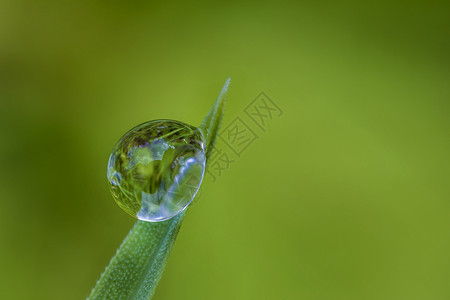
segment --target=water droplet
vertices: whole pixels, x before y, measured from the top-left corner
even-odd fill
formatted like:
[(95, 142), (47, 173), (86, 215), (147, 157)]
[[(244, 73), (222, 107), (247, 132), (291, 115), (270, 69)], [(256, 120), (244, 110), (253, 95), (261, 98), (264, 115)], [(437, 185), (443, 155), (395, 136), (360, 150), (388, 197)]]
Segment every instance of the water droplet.
[(166, 220), (183, 211), (191, 202), (199, 189), (205, 170), (205, 149), (203, 136), (198, 128), (189, 125), (178, 121), (166, 120), (155, 120), (138, 125), (126, 133), (117, 143), (111, 155), (108, 163), (107, 176), (110, 183), (110, 189), (114, 199), (121, 208), (129, 214), (142, 220), (154, 222)]

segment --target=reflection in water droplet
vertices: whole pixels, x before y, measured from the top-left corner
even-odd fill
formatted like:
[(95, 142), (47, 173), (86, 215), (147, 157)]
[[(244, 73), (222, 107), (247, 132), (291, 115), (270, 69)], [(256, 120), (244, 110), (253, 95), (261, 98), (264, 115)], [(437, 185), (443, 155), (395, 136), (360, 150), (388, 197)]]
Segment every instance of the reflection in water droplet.
[(154, 222), (168, 219), (183, 211), (191, 202), (195, 196), (201, 183), (205, 169), (205, 150), (203, 136), (197, 128), (178, 121), (166, 120), (155, 120), (137, 126), (125, 134), (116, 145), (109, 159), (107, 175), (113, 197), (119, 206), (129, 214), (142, 220)]

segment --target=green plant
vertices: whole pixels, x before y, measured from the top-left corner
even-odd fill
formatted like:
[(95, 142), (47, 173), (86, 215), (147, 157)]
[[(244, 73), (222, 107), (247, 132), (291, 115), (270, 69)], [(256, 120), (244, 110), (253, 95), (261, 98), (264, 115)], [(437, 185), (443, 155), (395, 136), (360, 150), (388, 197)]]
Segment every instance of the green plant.
[[(100, 278), (90, 294), (89, 299), (150, 299), (153, 295), (156, 287), (162, 275), (166, 262), (187, 210), (183, 210), (182, 212), (167, 220), (158, 222), (150, 222), (138, 220), (128, 234)], [(218, 132), (222, 118), (225, 99), (230, 80), (228, 78), (217, 100), (199, 128), (204, 137), (206, 156), (206, 165), (212, 152)]]

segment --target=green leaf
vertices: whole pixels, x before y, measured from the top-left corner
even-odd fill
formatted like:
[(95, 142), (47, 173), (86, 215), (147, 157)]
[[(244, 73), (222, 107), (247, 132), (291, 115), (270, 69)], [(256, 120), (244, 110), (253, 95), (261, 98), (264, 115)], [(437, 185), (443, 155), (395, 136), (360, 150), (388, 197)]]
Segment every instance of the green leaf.
[(168, 257), (182, 222), (185, 212), (184, 212), (171, 219), (160, 222), (147, 222), (138, 220), (125, 239), (103, 274), (92, 291), (88, 299), (150, 299), (154, 293), (156, 287), (162, 275)]
[(211, 109), (199, 127), (205, 137), (206, 155), (207, 160), (210, 156), (214, 147), (216, 139), (221, 123), (223, 117), (223, 113), (225, 102), (226, 96), (230, 82), (230, 78), (228, 78), (223, 87), (216, 101)]
[[(128, 234), (107, 267), (87, 299), (151, 299), (164, 270), (166, 262), (172, 248), (186, 212), (186, 210), (178, 215), (168, 220), (160, 222), (147, 222), (138, 220)], [(206, 142), (206, 154), (207, 158), (211, 155), (222, 118), (225, 96), (229, 85), (230, 79), (228, 79), (225, 84), (218, 98), (200, 127)]]

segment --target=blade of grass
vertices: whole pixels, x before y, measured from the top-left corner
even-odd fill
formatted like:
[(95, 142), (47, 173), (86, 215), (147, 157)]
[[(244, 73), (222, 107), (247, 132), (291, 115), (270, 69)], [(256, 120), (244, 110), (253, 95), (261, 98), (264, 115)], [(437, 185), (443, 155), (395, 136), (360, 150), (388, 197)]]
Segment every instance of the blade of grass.
[(202, 132), (205, 138), (206, 158), (208, 159), (212, 152), (210, 149), (213, 149), (215, 142), (221, 123), (223, 116), (223, 112), (227, 93), (230, 82), (230, 78), (228, 78), (225, 83), (216, 101), (211, 109), (203, 121), (199, 128)]
[(88, 299), (150, 299), (154, 292), (157, 284), (161, 277), (169, 254), (181, 225), (185, 212), (184, 212), (171, 219), (165, 221), (152, 223), (138, 220), (125, 239), (103, 274), (92, 291)]
[[(92, 300), (101, 299), (151, 299), (164, 270), (166, 262), (172, 248), (186, 212), (186, 210), (178, 215), (168, 220), (160, 222), (151, 222), (137, 221), (119, 248), (95, 286), (88, 298)], [(206, 156), (208, 158), (213, 150), (213, 146), (219, 129), (223, 111), (225, 96), (229, 85), (230, 79), (228, 79), (225, 84), (218, 98), (200, 127), (205, 138), (206, 144)]]

